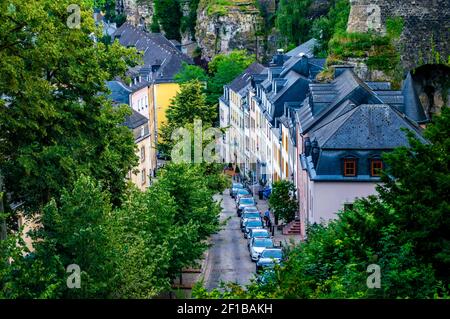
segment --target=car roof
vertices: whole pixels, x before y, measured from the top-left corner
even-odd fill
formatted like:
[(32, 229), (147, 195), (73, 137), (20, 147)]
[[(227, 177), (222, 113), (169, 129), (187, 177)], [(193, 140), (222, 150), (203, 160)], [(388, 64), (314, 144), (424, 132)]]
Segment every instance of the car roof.
[[(269, 233), (268, 230), (264, 229), (253, 229), (256, 231), (263, 231)], [(258, 237), (257, 235), (256, 237)]]
[(245, 214), (257, 214), (259, 217), (259, 212), (257, 211), (244, 211), (242, 214), (243, 217)]
[(263, 251), (270, 250), (274, 250), (282, 252), (282, 249), (281, 248), (277, 248), (271, 247), (273, 248), (267, 248)]
[(260, 240), (269, 240), (267, 239), (272, 240), (272, 238), (262, 237), (257, 236), (252, 238), (253, 241)]

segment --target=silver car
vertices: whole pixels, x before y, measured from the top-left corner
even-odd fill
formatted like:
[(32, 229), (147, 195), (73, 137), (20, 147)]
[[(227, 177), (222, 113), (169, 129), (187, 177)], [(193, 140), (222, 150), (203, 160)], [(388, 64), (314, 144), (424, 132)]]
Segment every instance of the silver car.
[(272, 248), (274, 247), (273, 240), (269, 238), (254, 237), (251, 242), (250, 245), (250, 256), (252, 260), (253, 261), (257, 261), (259, 258), (262, 252), (267, 248)]

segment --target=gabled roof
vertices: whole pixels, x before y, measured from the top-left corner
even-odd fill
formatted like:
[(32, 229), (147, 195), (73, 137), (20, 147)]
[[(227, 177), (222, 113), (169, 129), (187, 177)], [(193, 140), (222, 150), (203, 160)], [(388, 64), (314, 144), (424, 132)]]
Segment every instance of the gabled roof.
[(129, 47), (134, 47), (142, 53), (143, 55), (144, 66), (139, 66), (136, 71), (137, 73), (141, 67), (147, 68), (153, 66), (158, 66), (153, 70), (151, 70), (151, 79), (156, 81), (173, 80), (173, 78), (181, 69), (183, 62), (190, 64), (193, 63), (192, 59), (178, 50), (172, 42), (159, 33), (149, 33), (132, 25), (126, 21), (122, 26), (119, 27), (113, 35), (114, 39), (117, 38), (121, 45)]
[(259, 63), (258, 62), (254, 62), (248, 67), (237, 77), (228, 85), (229, 88), (235, 92), (240, 93), (246, 86), (250, 84), (251, 79), (253, 75), (260, 74), (265, 70), (265, 67)]
[(395, 108), (386, 104), (362, 104), (354, 108), (310, 133), (311, 138), (316, 140), (322, 149), (349, 149), (356, 150), (379, 149), (381, 150), (392, 149), (396, 147), (409, 145), (406, 133), (402, 131), (402, 127), (411, 130), (420, 141), (426, 142), (420, 133), (420, 129), (409, 121)]
[(118, 81), (109, 81), (108, 80), (107, 85), (111, 93), (108, 97), (114, 102), (120, 104), (129, 104), (129, 96), (132, 91), (131, 90), (131, 89), (126, 86), (122, 83)]
[[(299, 118), (301, 126), (301, 130), (304, 134), (315, 126), (318, 123), (335, 111), (342, 103), (351, 103), (358, 105), (365, 103), (376, 104), (383, 104), (383, 101), (378, 97), (374, 93), (367, 84), (360, 79), (350, 70), (346, 70), (330, 83), (314, 83), (310, 84), (310, 92), (308, 102), (305, 107), (301, 109)], [(332, 120), (335, 117), (330, 116)]]
[(318, 46), (318, 42), (316, 39), (312, 38), (306, 42), (287, 52), (286, 55), (291, 57), (294, 56), (298, 56), (302, 53), (309, 57), (310, 58), (314, 56), (314, 48)]
[(134, 110), (132, 110), (132, 114), (131, 115), (126, 117), (124, 124), (126, 126), (131, 129), (135, 129), (139, 127), (148, 123), (148, 119), (144, 116), (138, 112)]

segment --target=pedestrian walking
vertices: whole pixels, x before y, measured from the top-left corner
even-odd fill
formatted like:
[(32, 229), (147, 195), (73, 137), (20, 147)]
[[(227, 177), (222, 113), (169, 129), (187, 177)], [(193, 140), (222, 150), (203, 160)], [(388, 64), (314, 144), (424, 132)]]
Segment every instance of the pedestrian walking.
[(264, 219), (267, 227), (269, 227), (270, 219), (270, 207), (264, 214)]

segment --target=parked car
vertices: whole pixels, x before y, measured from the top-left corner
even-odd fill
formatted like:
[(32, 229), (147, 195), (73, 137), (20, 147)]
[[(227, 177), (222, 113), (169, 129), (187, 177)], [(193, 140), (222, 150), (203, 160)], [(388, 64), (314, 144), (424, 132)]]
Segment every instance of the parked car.
[(256, 206), (246, 206), (248, 207), (244, 207), (242, 211), (242, 213), (251, 212), (256, 212), (260, 213), (260, 212)]
[(270, 238), (254, 237), (251, 242), (249, 247), (250, 249), (250, 256), (252, 260), (253, 261), (257, 261), (264, 250), (264, 249), (269, 248), (273, 248), (274, 244), (273, 245), (273, 240)]
[(252, 196), (247, 190), (243, 189), (242, 190), (238, 190), (236, 194), (235, 199), (236, 203), (238, 203), (240, 198), (248, 197), (252, 197)]
[(262, 252), (256, 264), (256, 271), (263, 269), (268, 267), (273, 268), (274, 265), (281, 262), (283, 255), (282, 250), (278, 248), (267, 248), (262, 251)]
[(254, 229), (250, 229), (247, 240), (247, 245), (249, 248), (252, 239), (256, 237), (269, 238), (271, 237), (270, 234), (269, 230), (256, 228)]
[(245, 198), (240, 198), (238, 203), (237, 206), (237, 214), (240, 218), (243, 209), (245, 208), (243, 207), (256, 206), (256, 203), (252, 197), (247, 198), (243, 197)]
[(252, 217), (254, 218), (249, 218), (247, 219), (242, 223), (241, 230), (242, 231), (244, 232), (245, 230), (245, 228), (249, 222), (254, 221), (262, 221), (260, 217)]
[(258, 212), (246, 212), (244, 211), (241, 215), (240, 226), (242, 231), (244, 227), (243, 228), (244, 222), (245, 222), (250, 219), (261, 219), (260, 213)]
[(248, 238), (248, 235), (250, 231), (250, 229), (258, 228), (262, 229), (263, 228), (263, 224), (261, 220), (253, 219), (255, 220), (249, 220), (245, 223), (244, 234), (244, 238)]
[(230, 192), (230, 196), (233, 198), (235, 198), (236, 192), (240, 189), (244, 189), (244, 185), (241, 183), (232, 183), (232, 186)]

